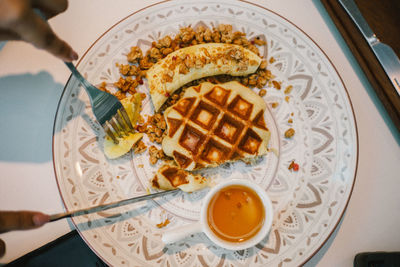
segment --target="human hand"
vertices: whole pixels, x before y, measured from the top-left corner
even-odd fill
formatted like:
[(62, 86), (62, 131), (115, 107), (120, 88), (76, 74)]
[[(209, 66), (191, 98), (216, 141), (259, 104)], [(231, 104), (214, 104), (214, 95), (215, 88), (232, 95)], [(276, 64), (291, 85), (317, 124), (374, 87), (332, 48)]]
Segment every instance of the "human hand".
[(78, 57), (77, 53), (64, 41), (58, 38), (47, 23), (34, 11), (34, 8), (40, 10), (45, 16), (48, 19), (66, 10), (68, 6), (68, 0), (0, 0), (0, 40), (22, 40), (30, 43), (38, 48), (43, 49), (49, 52), (62, 60), (70, 62), (79, 58)]
[[(0, 211), (0, 233), (2, 233), (14, 230), (24, 230), (37, 228), (43, 225), (48, 222), (50, 218), (49, 215), (44, 214), (40, 212), (30, 211)], [(0, 258), (5, 254), (5, 245), (4, 241), (0, 239)]]

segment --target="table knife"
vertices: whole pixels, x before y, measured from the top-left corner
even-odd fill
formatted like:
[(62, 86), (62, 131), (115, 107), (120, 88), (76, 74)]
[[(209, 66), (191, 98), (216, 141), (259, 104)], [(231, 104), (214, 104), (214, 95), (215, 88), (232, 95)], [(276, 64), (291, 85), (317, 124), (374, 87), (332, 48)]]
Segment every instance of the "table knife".
[(380, 41), (371, 29), (359, 10), (357, 6), (353, 0), (339, 0), (339, 2), (344, 9), (353, 21), (367, 42), (389, 78), (392, 84), (396, 91), (398, 96), (400, 96), (400, 61), (399, 59), (391, 47), (381, 42)]
[(59, 213), (50, 215), (50, 222), (59, 220), (68, 217), (78, 216), (102, 211), (113, 208), (119, 207), (121, 206), (139, 202), (142, 201), (151, 199), (175, 193), (181, 190), (179, 189), (176, 189), (172, 190), (164, 191), (152, 194), (145, 195), (122, 200), (114, 202), (108, 204), (100, 205), (84, 209), (63, 213)]

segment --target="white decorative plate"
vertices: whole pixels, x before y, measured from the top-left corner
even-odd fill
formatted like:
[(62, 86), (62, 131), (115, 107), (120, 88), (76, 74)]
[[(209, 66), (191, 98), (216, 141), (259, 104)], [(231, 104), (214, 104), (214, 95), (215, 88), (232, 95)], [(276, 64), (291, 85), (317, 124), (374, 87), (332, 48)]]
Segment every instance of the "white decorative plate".
[[(175, 244), (166, 246), (161, 242), (161, 231), (190, 223), (198, 218), (201, 202), (206, 190), (188, 195), (181, 194), (73, 219), (78, 231), (90, 247), (108, 264), (115, 266), (295, 266), (305, 262), (323, 245), (338, 223), (347, 205), (354, 183), (358, 153), (357, 132), (352, 108), (345, 88), (337, 72), (321, 49), (302, 31), (284, 18), (266, 9), (245, 2), (221, 1), (186, 1), (162, 2), (139, 11), (121, 21), (100, 37), (88, 51), (80, 63), (79, 68), (92, 83), (115, 82), (119, 76), (115, 63), (127, 62), (125, 56), (131, 45), (138, 45), (145, 51), (153, 41), (167, 34), (174, 34), (182, 27), (204, 25), (210, 27), (220, 24), (232, 24), (235, 29), (245, 32), (249, 39), (258, 36), (267, 41), (267, 47), (261, 53), (277, 60), (269, 67), (284, 87), (294, 85), (288, 103), (282, 90), (267, 88), (268, 93), (264, 98), (268, 104), (279, 102), (278, 108), (270, 108), (271, 114), (265, 118), (272, 135), (270, 147), (276, 150), (277, 154), (271, 152), (253, 167), (242, 163), (228, 164), (218, 168), (208, 170), (207, 174), (217, 180), (238, 176), (255, 181), (265, 188), (273, 201), (275, 215), (271, 232), (259, 245), (243, 251), (227, 251), (215, 246), (202, 234), (194, 235)], [(103, 134), (93, 116), (87, 95), (75, 79), (71, 78), (65, 88), (55, 121), (53, 145), (55, 170), (60, 191), (67, 211), (118, 200), (147, 193), (148, 182), (157, 168), (148, 163), (148, 154), (138, 155), (129, 154), (117, 160), (107, 160), (96, 137)], [(301, 166), (298, 172), (288, 170), (288, 166), (293, 159)], [(292, 139), (284, 139), (284, 133), (291, 126), (296, 132)], [(144, 113), (152, 114), (152, 107), (148, 96), (144, 106)], [(172, 222), (165, 228), (160, 229), (155, 226), (167, 218)], [(147, 93), (146, 82), (138, 89)], [(289, 118), (293, 118), (293, 124), (288, 123)]]

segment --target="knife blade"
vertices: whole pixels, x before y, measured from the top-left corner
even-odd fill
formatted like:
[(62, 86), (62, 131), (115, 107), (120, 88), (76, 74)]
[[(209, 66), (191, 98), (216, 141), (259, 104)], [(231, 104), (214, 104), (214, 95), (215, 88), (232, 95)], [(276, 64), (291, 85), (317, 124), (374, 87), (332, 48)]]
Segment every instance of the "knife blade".
[(108, 204), (100, 205), (84, 209), (63, 213), (59, 213), (50, 215), (50, 222), (56, 221), (64, 218), (89, 214), (102, 211), (113, 208), (119, 207), (121, 206), (139, 202), (142, 201), (151, 199), (175, 193), (176, 193), (181, 190), (179, 189), (173, 189), (175, 190), (171, 190), (159, 192), (152, 194), (145, 195), (122, 200), (114, 202)]
[(357, 6), (353, 0), (340, 0), (338, 1), (347, 13), (359, 30), (363, 36), (366, 40), (384, 70), (389, 78), (392, 84), (396, 91), (398, 96), (400, 96), (400, 61), (398, 57), (391, 47), (381, 42), (380, 41), (371, 29), (359, 10)]

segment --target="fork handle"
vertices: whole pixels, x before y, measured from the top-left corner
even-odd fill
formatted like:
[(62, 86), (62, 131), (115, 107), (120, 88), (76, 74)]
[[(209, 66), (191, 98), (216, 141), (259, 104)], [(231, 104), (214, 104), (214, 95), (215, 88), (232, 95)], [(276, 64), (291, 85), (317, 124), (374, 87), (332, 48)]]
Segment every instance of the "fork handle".
[(92, 95), (95, 91), (92, 87), (91, 85), (81, 74), (71, 62), (64, 62), (70, 70), (72, 73), (80, 82), (84, 87), (88, 93)]

